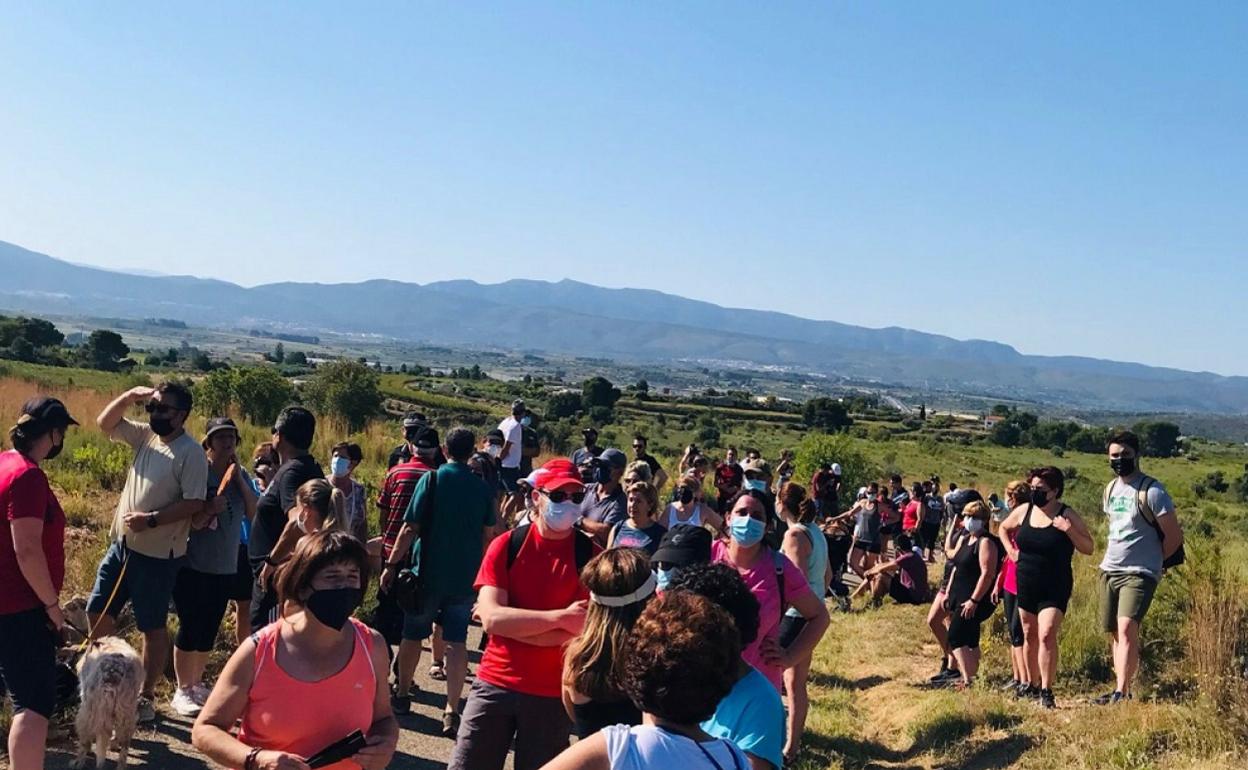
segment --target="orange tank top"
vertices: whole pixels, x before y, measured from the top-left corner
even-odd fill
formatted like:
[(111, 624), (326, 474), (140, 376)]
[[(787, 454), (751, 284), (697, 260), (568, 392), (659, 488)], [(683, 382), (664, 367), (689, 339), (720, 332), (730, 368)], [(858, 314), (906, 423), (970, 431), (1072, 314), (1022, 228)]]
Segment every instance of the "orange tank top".
[[(317, 682), (299, 681), (285, 672), (277, 662), (276, 656), (281, 620), (269, 625), (253, 636), (256, 646), (253, 678), (238, 740), (250, 746), (288, 752), (307, 758), (358, 729), (366, 734), (372, 723), (377, 681), (372, 659), (370, 634), (366, 626), (354, 618), (349, 618), (355, 634), (354, 650), (346, 666), (338, 672)], [(326, 767), (342, 770), (356, 769), (360, 766), (350, 759)]]

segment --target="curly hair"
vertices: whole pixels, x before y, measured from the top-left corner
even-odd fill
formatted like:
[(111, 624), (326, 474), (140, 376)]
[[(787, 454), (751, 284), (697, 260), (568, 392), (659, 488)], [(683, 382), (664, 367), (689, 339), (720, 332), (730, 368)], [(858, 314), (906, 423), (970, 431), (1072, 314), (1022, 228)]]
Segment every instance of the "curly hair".
[[(627, 635), (648, 603), (648, 599), (621, 607), (607, 607), (594, 602), (590, 602), (582, 632), (570, 642), (564, 657), (563, 683), (578, 693), (597, 701), (617, 700), (622, 693), (620, 682), (621, 666)], [(638, 550), (618, 548), (602, 552), (588, 562), (581, 575), (582, 581), (593, 593), (604, 596), (624, 596), (640, 588), (652, 574), (646, 554)]]
[(1064, 475), (1060, 469), (1050, 466), (1031, 469), (1027, 475), (1028, 482), (1037, 478), (1041, 479), (1054, 493), (1054, 499), (1059, 499), (1063, 496), (1065, 483)]
[(690, 565), (676, 571), (666, 590), (671, 591), (682, 590), (691, 592), (707, 598), (729, 613), (739, 634), (742, 645), (748, 646), (757, 638), (760, 622), (759, 618), (760, 606), (759, 602), (736, 570), (723, 562)]
[(741, 652), (740, 638), (727, 613), (710, 600), (688, 591), (667, 592), (653, 601), (639, 617), (628, 638), (628, 647), (623, 659), (622, 684), (625, 693), (637, 708), (646, 713), (679, 725), (695, 725), (710, 717), (723, 697), (728, 694), (736, 681)]

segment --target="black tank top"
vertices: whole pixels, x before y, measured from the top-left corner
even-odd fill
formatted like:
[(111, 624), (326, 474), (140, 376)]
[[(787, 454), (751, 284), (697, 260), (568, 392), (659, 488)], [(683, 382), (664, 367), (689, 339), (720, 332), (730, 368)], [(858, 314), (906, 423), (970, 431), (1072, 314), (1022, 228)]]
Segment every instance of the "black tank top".
[(962, 542), (952, 561), (955, 571), (947, 592), (951, 602), (955, 606), (971, 598), (981, 575), (981, 570), (979, 562), (979, 545), (985, 536), (975, 538), (965, 537)]
[(633, 725), (641, 725), (641, 713), (629, 699), (601, 702), (592, 700), (583, 704), (573, 704), (574, 723), (572, 733), (579, 738), (587, 738), (605, 727), (618, 724)]
[[(1029, 504), (1021, 526), (1016, 536), (1015, 544), (1019, 552), (1017, 568), (1020, 573), (1038, 577), (1056, 577), (1070, 573), (1074, 550), (1074, 544), (1065, 533), (1052, 526), (1036, 528), (1031, 525), (1032, 510), (1035, 506)], [(1062, 515), (1068, 507), (1064, 505), (1058, 515)]]

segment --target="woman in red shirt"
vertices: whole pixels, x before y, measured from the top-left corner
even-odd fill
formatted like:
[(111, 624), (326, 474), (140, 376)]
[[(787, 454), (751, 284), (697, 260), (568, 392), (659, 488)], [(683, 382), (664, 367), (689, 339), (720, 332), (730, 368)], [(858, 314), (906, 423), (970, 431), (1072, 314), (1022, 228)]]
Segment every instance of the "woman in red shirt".
[(15, 715), (7, 738), (10, 767), (14, 770), (35, 770), (43, 767), (49, 719), (55, 706), (55, 653), (64, 619), (59, 597), (63, 582), (65, 516), (39, 464), (60, 454), (69, 425), (77, 425), (61, 401), (47, 396), (28, 400), (16, 425), (8, 433), (13, 449), (0, 453), (0, 508), (8, 525), (0, 528), (0, 677), (13, 699)]

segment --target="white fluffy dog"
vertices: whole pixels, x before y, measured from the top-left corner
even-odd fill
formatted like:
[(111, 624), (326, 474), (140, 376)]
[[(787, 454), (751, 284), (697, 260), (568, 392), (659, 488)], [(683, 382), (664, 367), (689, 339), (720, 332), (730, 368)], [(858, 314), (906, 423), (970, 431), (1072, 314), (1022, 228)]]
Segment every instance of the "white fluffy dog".
[(76, 729), (79, 743), (77, 756), (72, 766), (79, 769), (87, 767), (87, 751), (93, 743), (97, 770), (104, 768), (110, 742), (115, 740), (118, 751), (117, 770), (124, 770), (127, 764), (129, 745), (136, 727), (138, 702), (144, 678), (142, 659), (128, 643), (118, 637), (104, 637), (92, 643), (78, 664), (81, 701), (76, 719)]

